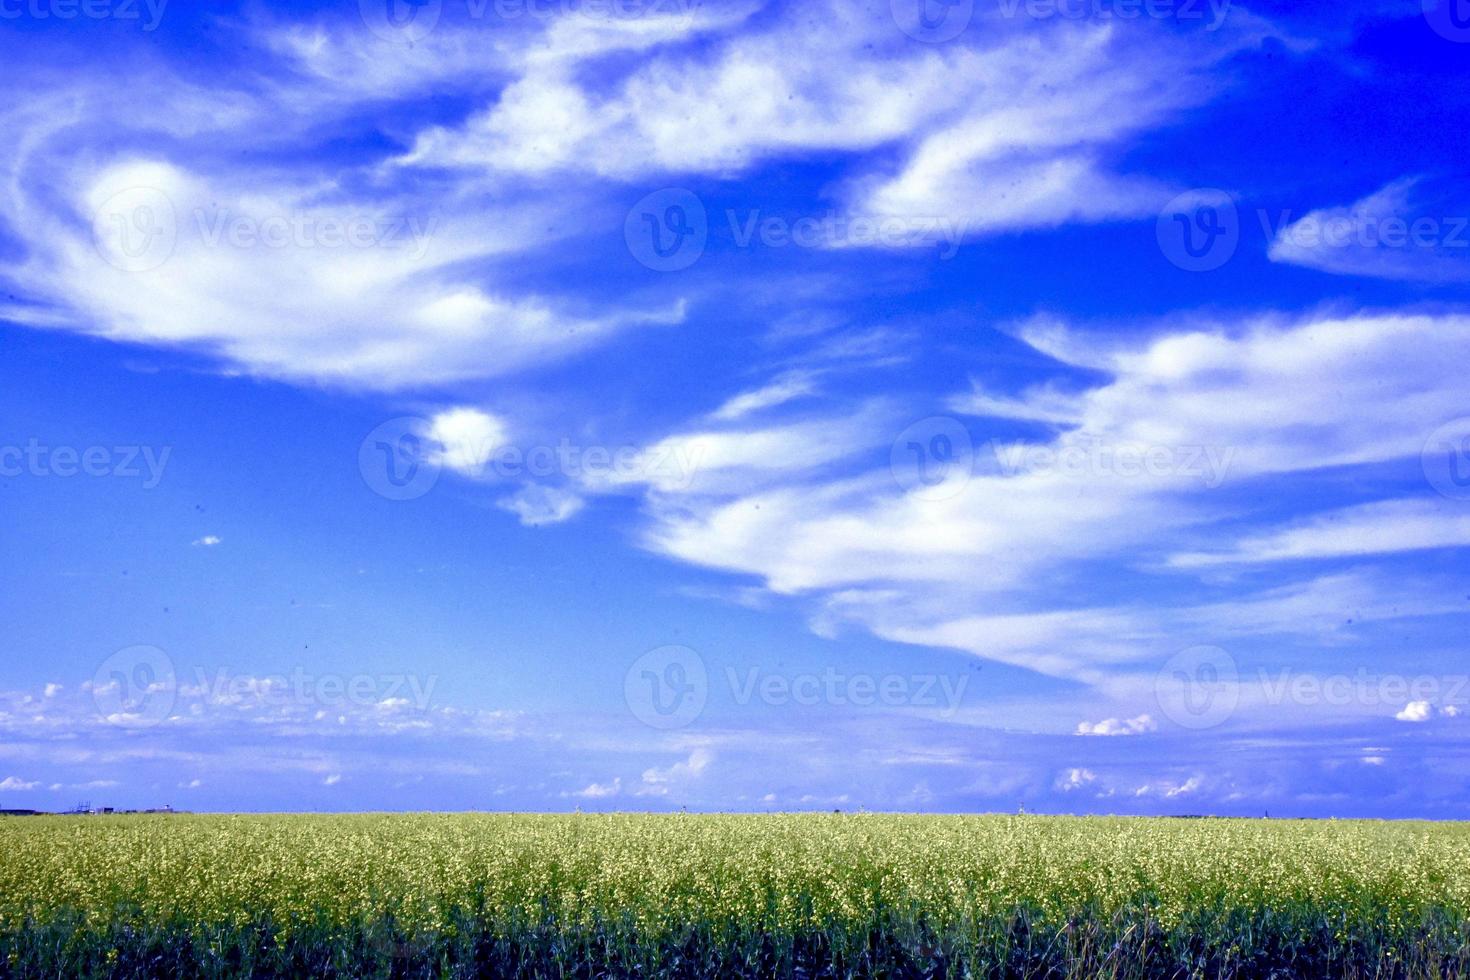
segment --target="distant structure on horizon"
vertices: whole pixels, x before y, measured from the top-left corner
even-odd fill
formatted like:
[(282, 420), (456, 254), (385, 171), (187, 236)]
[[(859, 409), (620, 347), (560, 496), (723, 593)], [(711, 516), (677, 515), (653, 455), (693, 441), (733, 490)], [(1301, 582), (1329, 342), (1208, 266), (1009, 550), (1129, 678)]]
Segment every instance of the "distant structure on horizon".
[(93, 807), (90, 802), (82, 802), (72, 809), (65, 811), (43, 811), (31, 809), (0, 809), (0, 816), (83, 816), (145, 814), (171, 814), (180, 813), (169, 804), (158, 808), (138, 809), (119, 809), (112, 807)]

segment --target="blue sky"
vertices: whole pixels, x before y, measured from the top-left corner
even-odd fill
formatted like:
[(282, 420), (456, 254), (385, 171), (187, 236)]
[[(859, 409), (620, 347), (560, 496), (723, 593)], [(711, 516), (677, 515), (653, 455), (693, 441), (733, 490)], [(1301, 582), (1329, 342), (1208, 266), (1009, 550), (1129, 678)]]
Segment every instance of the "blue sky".
[(841, 809), (1470, 817), (1470, 679), (1464, 639), (1470, 616), (1470, 204), (1462, 126), (1470, 106), (1470, 14), (1463, 5), (1005, 0), (839, 3), (524, 0), (188, 5), (152, 0), (3, 0), (0, 39), (10, 90), (0, 144), (0, 621), (0, 807), (159, 806), (207, 810), (478, 809)]

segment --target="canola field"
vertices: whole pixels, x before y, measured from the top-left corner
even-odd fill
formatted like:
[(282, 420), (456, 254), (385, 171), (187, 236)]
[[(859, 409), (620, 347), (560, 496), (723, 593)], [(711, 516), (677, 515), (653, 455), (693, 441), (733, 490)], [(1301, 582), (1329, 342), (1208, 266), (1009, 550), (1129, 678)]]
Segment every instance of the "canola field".
[(1154, 977), (1456, 977), (1470, 974), (1470, 824), (984, 816), (804, 815), (347, 815), (38, 817), (0, 819), (0, 976), (31, 977)]

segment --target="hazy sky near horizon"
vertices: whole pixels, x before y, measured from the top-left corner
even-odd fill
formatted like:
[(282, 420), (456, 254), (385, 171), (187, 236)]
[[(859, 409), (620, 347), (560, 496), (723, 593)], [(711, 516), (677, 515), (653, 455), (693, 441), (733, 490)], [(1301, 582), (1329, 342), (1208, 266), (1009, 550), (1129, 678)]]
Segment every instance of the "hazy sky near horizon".
[(1470, 817), (1470, 382), (1470, 12), (1465, 1), (1343, 4), (1190, 0), (891, 0), (785, 3), (666, 0), (382, 0), (194, 5), (162, 0), (0, 0), (0, 55), (11, 94), (0, 119), (0, 554), (0, 808), (93, 805), (203, 809), (868, 809)]

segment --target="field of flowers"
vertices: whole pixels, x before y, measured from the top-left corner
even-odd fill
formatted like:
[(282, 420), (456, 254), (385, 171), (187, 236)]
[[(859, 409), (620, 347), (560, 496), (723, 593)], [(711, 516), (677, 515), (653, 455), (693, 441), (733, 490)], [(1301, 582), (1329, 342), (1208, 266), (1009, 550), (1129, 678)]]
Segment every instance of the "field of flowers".
[(1456, 824), (835, 814), (754, 816), (550, 815), (154, 816), (19, 818), (0, 820), (0, 976), (615, 976), (1452, 977), (1470, 972), (1470, 827)]

